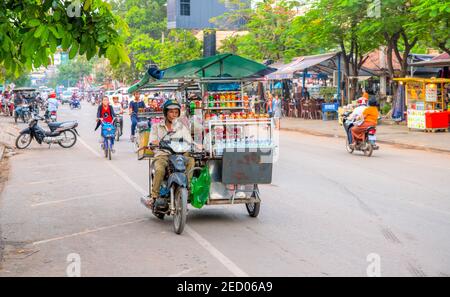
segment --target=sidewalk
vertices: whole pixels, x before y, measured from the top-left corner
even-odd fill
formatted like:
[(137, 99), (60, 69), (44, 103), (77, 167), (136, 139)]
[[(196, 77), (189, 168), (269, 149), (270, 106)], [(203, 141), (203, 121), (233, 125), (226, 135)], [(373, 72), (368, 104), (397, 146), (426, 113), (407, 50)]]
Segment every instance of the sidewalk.
[(5, 147), (12, 148), (16, 147), (15, 146), (15, 142), (16, 138), (19, 133), (19, 128), (14, 124), (14, 120), (12, 117), (8, 117), (0, 116), (0, 162), (2, 159), (3, 155), (5, 151)]
[[(409, 131), (405, 125), (380, 124), (377, 128), (377, 138), (379, 143), (390, 144), (405, 148), (425, 150), (450, 153), (450, 133), (444, 132), (429, 133), (418, 131)], [(307, 120), (294, 118), (283, 118), (281, 122), (281, 130), (289, 131), (293, 131), (320, 136), (345, 138), (345, 132), (342, 126), (339, 125), (338, 121)]]

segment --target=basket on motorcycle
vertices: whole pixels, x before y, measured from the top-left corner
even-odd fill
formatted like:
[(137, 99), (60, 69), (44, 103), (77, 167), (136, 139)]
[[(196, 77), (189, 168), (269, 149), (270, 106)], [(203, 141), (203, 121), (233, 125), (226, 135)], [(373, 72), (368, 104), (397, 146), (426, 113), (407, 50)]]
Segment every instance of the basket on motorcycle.
[(150, 158), (154, 157), (154, 152), (148, 146), (149, 141), (150, 133), (149, 131), (147, 131), (139, 133), (139, 143), (138, 156), (138, 160), (141, 160)]

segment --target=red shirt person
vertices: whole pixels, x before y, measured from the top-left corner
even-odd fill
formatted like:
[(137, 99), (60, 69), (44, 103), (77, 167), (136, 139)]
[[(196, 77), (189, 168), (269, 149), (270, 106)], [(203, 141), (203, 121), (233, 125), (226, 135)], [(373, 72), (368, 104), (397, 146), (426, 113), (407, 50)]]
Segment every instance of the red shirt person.
[(95, 129), (96, 131), (100, 124), (101, 119), (105, 122), (111, 123), (112, 125), (114, 118), (115, 120), (116, 115), (113, 108), (109, 103), (109, 99), (106, 95), (102, 100), (102, 104), (98, 107), (97, 114), (97, 125)]

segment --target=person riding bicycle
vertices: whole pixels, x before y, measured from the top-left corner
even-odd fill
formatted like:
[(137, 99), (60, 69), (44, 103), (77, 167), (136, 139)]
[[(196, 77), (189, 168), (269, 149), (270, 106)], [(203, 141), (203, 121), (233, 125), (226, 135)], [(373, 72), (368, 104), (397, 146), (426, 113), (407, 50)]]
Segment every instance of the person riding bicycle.
[(123, 132), (123, 115), (124, 111), (121, 103), (119, 103), (119, 97), (115, 95), (114, 95), (112, 99), (113, 101), (112, 106), (117, 117), (118, 117), (121, 129), (120, 130), (120, 136), (122, 136)]
[[(102, 104), (98, 106), (97, 115), (97, 124), (95, 129), (96, 131), (103, 121), (105, 123), (113, 124), (113, 122), (116, 117), (116, 113), (114, 112), (114, 108), (109, 104), (109, 100), (108, 96), (104, 96), (102, 100)], [(114, 139), (112, 139), (112, 145), (114, 145)], [(113, 148), (112, 150), (113, 154), (115, 151)], [(103, 143), (103, 139), (102, 137), (102, 141)]]
[(135, 138), (135, 134), (138, 121), (138, 117), (139, 109), (145, 109), (146, 107), (144, 103), (140, 99), (140, 95), (137, 91), (134, 95), (134, 100), (130, 102), (129, 107), (129, 113), (131, 117), (131, 123), (132, 121), (131, 130), (131, 141), (134, 142)]
[[(152, 126), (150, 137), (150, 143), (155, 146), (159, 145), (161, 140), (172, 140), (170, 139), (178, 140), (182, 139), (184, 142), (193, 144), (193, 141), (189, 129), (178, 120), (181, 115), (181, 105), (175, 100), (167, 100), (163, 106), (163, 111), (165, 119), (159, 123)], [(157, 149), (155, 152), (154, 167), (155, 171), (153, 179), (152, 192), (149, 197), (142, 198), (142, 202), (147, 208), (152, 209), (155, 201), (159, 196), (160, 188), (166, 173), (166, 169), (169, 164), (169, 157), (170, 153), (162, 150)], [(185, 153), (186, 161), (186, 171), (188, 178), (189, 183), (193, 174), (192, 170), (195, 165), (195, 160), (191, 157), (189, 153)], [(172, 133), (169, 137), (168, 133)]]

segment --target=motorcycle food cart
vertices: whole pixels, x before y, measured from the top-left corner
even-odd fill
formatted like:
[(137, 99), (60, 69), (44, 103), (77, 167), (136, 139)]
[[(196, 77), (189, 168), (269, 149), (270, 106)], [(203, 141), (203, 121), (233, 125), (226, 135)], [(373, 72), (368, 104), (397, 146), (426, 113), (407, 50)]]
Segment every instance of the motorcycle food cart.
[[(230, 54), (224, 54), (174, 66), (165, 70), (164, 80), (167, 86), (174, 83), (178, 84), (177, 92), (184, 93), (182, 104), (189, 120), (190, 128), (194, 143), (202, 144), (203, 150), (191, 150), (191, 155), (195, 160), (195, 166), (189, 188), (189, 197), (187, 202), (196, 208), (201, 208), (205, 205), (222, 205), (245, 204), (248, 214), (252, 217), (257, 217), (260, 211), (261, 199), (259, 184), (271, 184), (274, 156), (277, 150), (277, 141), (272, 118), (265, 114), (254, 114), (244, 91), (244, 85), (273, 70), (264, 65)], [(153, 152), (148, 146), (141, 146), (139, 159), (149, 161), (149, 193), (152, 189)], [(174, 216), (175, 232), (181, 233), (175, 224), (186, 215), (178, 212), (186, 208), (175, 203), (169, 206), (166, 214)], [(188, 97), (188, 90), (194, 86), (198, 87), (200, 96)], [(131, 87), (130, 92), (139, 89)], [(142, 80), (139, 85), (144, 87)], [(164, 88), (164, 83), (159, 87)]]

